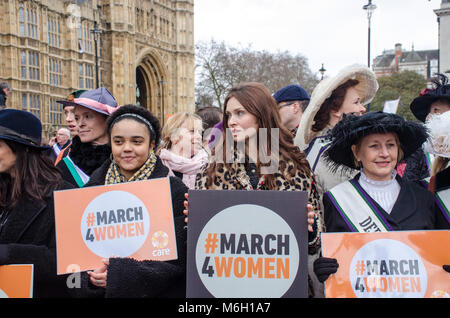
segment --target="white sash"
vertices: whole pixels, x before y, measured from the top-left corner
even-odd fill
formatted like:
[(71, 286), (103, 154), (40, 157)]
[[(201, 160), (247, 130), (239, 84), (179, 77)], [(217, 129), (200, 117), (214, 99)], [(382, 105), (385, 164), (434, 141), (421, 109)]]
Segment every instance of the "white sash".
[(54, 152), (56, 155), (57, 157), (61, 151), (61, 150), (56, 142), (52, 147)]
[(450, 205), (450, 188), (444, 190), (438, 191), (435, 193), (437, 201), (437, 203), (440, 209), (449, 223), (450, 223), (450, 211), (449, 213)]
[(434, 161), (436, 157), (434, 154), (424, 151), (425, 154), (427, 167), (430, 175), (432, 174), (432, 168)]
[(307, 155), (306, 157), (308, 161), (313, 172), (315, 171), (318, 162), (320, 158), (320, 157), (323, 153), (328, 147), (330, 143), (330, 141), (324, 138), (319, 137), (311, 142), (313, 142), (311, 149), (307, 150)]
[(383, 217), (374, 204), (362, 191), (362, 189), (357, 190), (356, 181), (352, 180), (355, 184), (353, 184), (349, 181), (344, 182), (336, 186), (329, 191), (329, 196), (339, 213), (340, 213), (351, 230), (357, 232), (386, 232), (391, 230), (387, 222)]
[(80, 188), (84, 186), (89, 180), (91, 178), (82, 170), (76, 165), (75, 164), (69, 156), (67, 156), (62, 160), (64, 161), (77, 184)]

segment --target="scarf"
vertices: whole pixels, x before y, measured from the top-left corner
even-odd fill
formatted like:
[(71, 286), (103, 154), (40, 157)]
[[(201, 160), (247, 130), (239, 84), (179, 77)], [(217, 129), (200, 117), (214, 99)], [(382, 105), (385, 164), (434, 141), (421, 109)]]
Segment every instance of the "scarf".
[(113, 160), (108, 169), (105, 179), (105, 185), (121, 183), (136, 181), (148, 180), (154, 170), (157, 159), (156, 155), (152, 151), (148, 159), (132, 177), (128, 181), (120, 172), (120, 167)]
[(111, 153), (111, 149), (109, 145), (101, 145), (95, 146), (90, 143), (82, 143), (78, 136), (75, 136), (72, 141), (72, 143), (70, 146), (70, 157), (76, 165), (84, 171), (89, 176), (107, 160), (109, 159)]
[(199, 151), (196, 155), (191, 158), (187, 158), (177, 155), (169, 150), (167, 149), (161, 149), (160, 153), (159, 155), (164, 165), (168, 167), (170, 170), (182, 173), (183, 175), (182, 181), (184, 182), (189, 189), (193, 189), (195, 185), (195, 180), (197, 173), (203, 165), (204, 166), (208, 161), (208, 154), (203, 149)]

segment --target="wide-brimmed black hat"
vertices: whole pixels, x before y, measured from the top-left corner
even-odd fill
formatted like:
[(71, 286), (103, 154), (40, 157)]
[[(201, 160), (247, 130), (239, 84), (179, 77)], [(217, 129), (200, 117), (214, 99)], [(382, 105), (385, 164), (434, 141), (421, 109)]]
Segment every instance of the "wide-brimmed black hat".
[(425, 89), (421, 92), (419, 97), (415, 98), (412, 102), (410, 106), (411, 111), (415, 116), (418, 119), (423, 122), (425, 122), (426, 118), (430, 111), (431, 104), (436, 101), (440, 99), (450, 99), (450, 85), (446, 83), (448, 83), (448, 79), (445, 75), (441, 74), (437, 74), (438, 78), (434, 81), (435, 89)]
[(328, 149), (325, 151), (324, 156), (329, 163), (335, 168), (343, 165), (349, 168), (356, 169), (354, 158), (351, 146), (356, 144), (363, 137), (373, 134), (395, 133), (398, 137), (400, 142), (400, 146), (404, 154), (404, 158), (408, 157), (418, 149), (428, 139), (428, 134), (424, 125), (414, 122), (404, 120), (400, 115), (381, 112), (370, 112), (361, 116), (353, 116), (355, 115), (346, 116), (340, 121), (336, 125), (328, 134), (332, 141)]
[(0, 110), (0, 139), (8, 140), (16, 142), (38, 150), (45, 150), (51, 148), (48, 146), (41, 146), (42, 128), (40, 120), (30, 112), (13, 109)]

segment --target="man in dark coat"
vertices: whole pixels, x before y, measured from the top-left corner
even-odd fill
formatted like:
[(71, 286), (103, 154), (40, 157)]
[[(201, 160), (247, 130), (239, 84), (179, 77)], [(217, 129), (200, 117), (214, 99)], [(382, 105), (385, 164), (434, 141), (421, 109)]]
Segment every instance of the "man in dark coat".
[(8, 83), (4, 82), (3, 82), (1, 83), (0, 84), (0, 109), (4, 109), (6, 106), (6, 101), (7, 97), (11, 91), (11, 89)]
[(299, 85), (292, 84), (282, 88), (273, 94), (273, 96), (276, 101), (278, 105), (280, 117), (284, 126), (289, 129), (295, 138), (301, 119), (302, 115), (309, 103), (310, 97), (304, 88)]

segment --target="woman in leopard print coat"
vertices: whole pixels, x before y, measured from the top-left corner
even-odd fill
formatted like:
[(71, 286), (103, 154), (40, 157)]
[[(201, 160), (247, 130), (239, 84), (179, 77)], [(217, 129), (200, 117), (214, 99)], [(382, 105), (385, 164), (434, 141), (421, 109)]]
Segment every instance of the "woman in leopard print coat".
[[(292, 191), (307, 191), (308, 201), (314, 212), (319, 213), (321, 198), (315, 187), (313, 174), (303, 152), (293, 145), (292, 135), (281, 123), (277, 105), (269, 91), (264, 85), (257, 83), (245, 83), (232, 88), (225, 100), (224, 107), (223, 123), (224, 133), (221, 142), (213, 149), (210, 162), (199, 171), (196, 178), (196, 189), (229, 190), (269, 190)], [(320, 246), (320, 235), (317, 224), (317, 218), (313, 226), (313, 232), (309, 232), (309, 254), (314, 253)], [(261, 128), (266, 128), (267, 138), (261, 138)], [(251, 148), (252, 142), (256, 142), (257, 147)], [(273, 142), (278, 141), (278, 146)], [(259, 148), (258, 152), (253, 148)], [(238, 144), (242, 145), (241, 150)], [(266, 153), (271, 153), (270, 157)], [(270, 166), (266, 163), (270, 161)], [(273, 167), (274, 163), (278, 166)]]
[[(224, 102), (223, 129), (222, 141), (217, 143), (211, 154), (210, 162), (200, 170), (196, 178), (196, 189), (227, 190), (268, 190), (291, 191), (307, 191), (309, 210), (313, 210), (318, 216), (320, 209), (321, 197), (315, 186), (314, 176), (303, 152), (293, 145), (293, 138), (290, 133), (281, 123), (277, 105), (269, 91), (264, 85), (257, 83), (245, 83), (231, 89)], [(314, 255), (320, 248), (320, 228), (317, 217), (314, 222), (308, 236), (309, 254)], [(315, 290), (309, 273), (308, 280), (309, 297), (314, 297)], [(309, 267), (308, 272), (312, 272)]]

